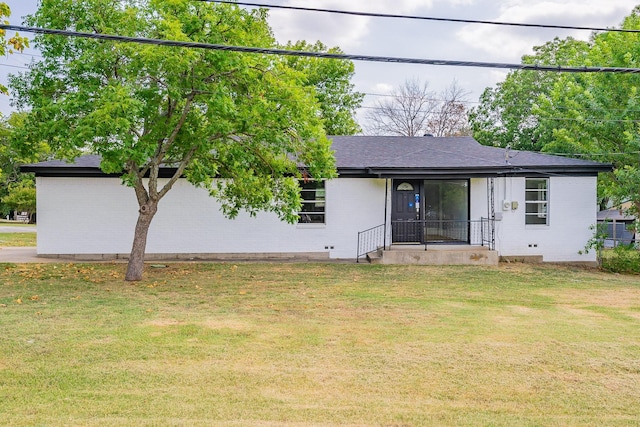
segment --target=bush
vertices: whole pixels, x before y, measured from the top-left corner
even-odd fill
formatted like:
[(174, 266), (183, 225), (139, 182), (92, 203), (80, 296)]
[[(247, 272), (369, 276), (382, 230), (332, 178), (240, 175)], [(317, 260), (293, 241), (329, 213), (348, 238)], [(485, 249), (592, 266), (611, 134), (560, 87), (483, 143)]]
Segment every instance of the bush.
[(640, 274), (640, 253), (637, 249), (634, 244), (625, 245), (621, 244), (610, 250), (604, 250), (601, 262), (601, 268), (606, 271), (618, 273), (627, 273)]

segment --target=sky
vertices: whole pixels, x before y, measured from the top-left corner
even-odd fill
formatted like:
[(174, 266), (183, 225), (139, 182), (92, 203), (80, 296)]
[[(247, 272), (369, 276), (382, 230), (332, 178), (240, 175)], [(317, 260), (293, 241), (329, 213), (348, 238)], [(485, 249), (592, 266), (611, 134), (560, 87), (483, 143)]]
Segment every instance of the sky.
[[(592, 33), (588, 31), (508, 27), (491, 25), (450, 23), (416, 20), (347, 16), (327, 13), (271, 9), (269, 20), (277, 40), (282, 43), (292, 40), (320, 41), (329, 46), (339, 46), (346, 54), (355, 54), (430, 59), (512, 63), (519, 63), (523, 55), (532, 53), (532, 47), (541, 45), (555, 37), (565, 38), (569, 36), (586, 41)], [(402, 14), (447, 18), (593, 27), (618, 27), (640, 0), (349, 0), (253, 0), (259, 3), (370, 12), (388, 14)], [(409, 79), (427, 82), (430, 90), (439, 93), (454, 82), (468, 93), (469, 106), (474, 107), (485, 88), (494, 86), (506, 77), (508, 70), (462, 67), (362, 62), (356, 61), (353, 82), (357, 91), (367, 94), (357, 118), (364, 125), (366, 112), (386, 95)], [(31, 49), (26, 53), (0, 58), (0, 82), (7, 85), (7, 74), (19, 72), (33, 59), (38, 60), (37, 52)], [(12, 11), (10, 24), (21, 25), (23, 16), (35, 12), (38, 0), (6, 0)], [(0, 113), (7, 115), (14, 109), (10, 104), (9, 97), (0, 95)]]

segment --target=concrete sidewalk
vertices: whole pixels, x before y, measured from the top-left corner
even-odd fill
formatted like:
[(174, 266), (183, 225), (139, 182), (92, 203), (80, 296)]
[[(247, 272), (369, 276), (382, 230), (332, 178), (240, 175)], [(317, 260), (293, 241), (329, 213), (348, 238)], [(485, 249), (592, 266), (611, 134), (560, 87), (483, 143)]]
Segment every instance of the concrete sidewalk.
[(41, 258), (37, 257), (37, 251), (36, 247), (0, 247), (0, 263), (56, 263), (65, 262), (63, 260), (52, 258)]
[(35, 225), (5, 225), (4, 223), (0, 223), (0, 233), (34, 233), (38, 231)]

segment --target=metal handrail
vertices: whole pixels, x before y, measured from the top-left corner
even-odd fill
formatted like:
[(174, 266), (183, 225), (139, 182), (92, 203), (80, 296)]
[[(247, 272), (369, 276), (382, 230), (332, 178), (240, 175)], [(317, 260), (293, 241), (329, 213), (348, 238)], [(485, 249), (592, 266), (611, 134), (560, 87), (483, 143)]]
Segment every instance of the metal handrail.
[(478, 220), (422, 220), (392, 221), (392, 234), (394, 243), (417, 243), (423, 245), (427, 251), (427, 244), (442, 243), (458, 243), (480, 246), (488, 246), (492, 251), (495, 247), (495, 220), (488, 218), (482, 218)]
[(385, 245), (386, 225), (382, 224), (377, 226), (358, 232), (358, 243), (357, 257), (356, 261), (359, 262), (360, 257), (365, 256), (371, 252), (377, 250)]

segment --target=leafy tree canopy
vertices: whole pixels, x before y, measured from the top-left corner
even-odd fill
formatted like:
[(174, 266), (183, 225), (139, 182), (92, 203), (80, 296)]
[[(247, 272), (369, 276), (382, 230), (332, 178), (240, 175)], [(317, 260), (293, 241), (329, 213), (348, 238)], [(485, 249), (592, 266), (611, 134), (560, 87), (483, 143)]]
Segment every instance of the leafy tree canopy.
[[(224, 214), (234, 218), (242, 209), (254, 214), (260, 210), (275, 212), (284, 220), (295, 222), (300, 204), (298, 180), (302, 175), (316, 179), (331, 178), (335, 173), (333, 156), (323, 128), (322, 111), (312, 79), (287, 59), (276, 56), (103, 41), (74, 37), (38, 36), (35, 42), (44, 57), (27, 72), (11, 80), (19, 106), (32, 109), (21, 140), (25, 146), (44, 139), (57, 155), (72, 158), (87, 150), (102, 155), (102, 171), (122, 174), (124, 182), (135, 190), (140, 210), (127, 276), (128, 281), (141, 279), (147, 231), (160, 201), (179, 177), (184, 176), (195, 185), (203, 187), (222, 201)], [(149, 38), (263, 47), (276, 47), (264, 9), (246, 10), (233, 5), (183, 0), (81, 0), (50, 0), (41, 3), (37, 13), (29, 18), (29, 24), (42, 27)], [(168, 180), (158, 180), (161, 165), (174, 166), (175, 174)]]
[(17, 183), (10, 185), (9, 192), (1, 198), (2, 203), (12, 210), (20, 212), (26, 212), (29, 217), (29, 222), (32, 222), (34, 214), (36, 210), (36, 190), (34, 182), (31, 180), (24, 180)]
[[(27, 113), (12, 113), (9, 117), (0, 119), (0, 215), (4, 216), (17, 207), (6, 202), (5, 198), (18, 188), (31, 185), (32, 188), (35, 181), (32, 174), (20, 173), (19, 167), (23, 164), (46, 160), (49, 154), (49, 149), (46, 143), (33, 144), (33, 151), (24, 152), (19, 150), (19, 146), (14, 141), (21, 128), (25, 124)], [(35, 209), (35, 195), (34, 193), (33, 202)]]
[[(481, 98), (481, 104), (470, 115), (475, 137), (483, 144), (502, 146), (509, 145), (513, 148), (565, 154), (614, 164), (615, 172), (601, 177), (599, 189), (601, 200), (633, 201), (635, 214), (640, 213), (640, 104), (640, 75), (614, 73), (545, 73), (525, 71), (517, 71), (509, 74), (505, 80), (494, 88), (487, 88)], [(535, 49), (534, 55), (523, 58), (523, 62), (575, 66), (640, 68), (640, 40), (636, 33), (603, 32), (593, 34), (589, 43), (569, 39), (555, 40)], [(640, 30), (640, 5), (622, 22), (622, 28)]]
[[(27, 37), (22, 37), (16, 32), (14, 36), (7, 38), (6, 30), (0, 29), (0, 56), (2, 56), (13, 53), (15, 51), (23, 51), (25, 47), (29, 46)], [(7, 25), (9, 22), (5, 18), (9, 17), (11, 13), (10, 7), (4, 2), (0, 2), (0, 21)], [(5, 86), (0, 84), (0, 93), (7, 94), (8, 90)]]
[[(355, 72), (354, 64), (350, 61), (316, 58), (288, 56), (286, 60), (290, 66), (302, 72), (304, 76), (304, 83), (315, 87), (325, 126), (325, 130), (328, 135), (354, 135), (362, 130), (354, 118), (357, 110), (360, 106), (364, 97), (363, 93), (355, 92), (351, 79)], [(329, 48), (319, 41), (314, 44), (310, 44), (305, 41), (299, 41), (295, 43), (290, 42), (283, 47), (290, 50), (332, 53), (337, 54), (343, 54), (341, 48)]]

